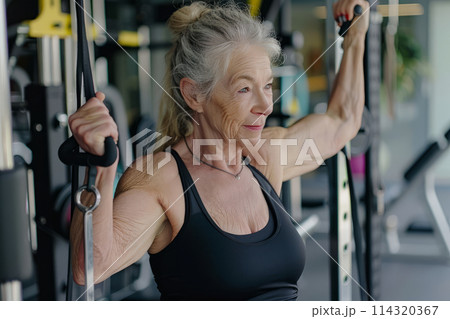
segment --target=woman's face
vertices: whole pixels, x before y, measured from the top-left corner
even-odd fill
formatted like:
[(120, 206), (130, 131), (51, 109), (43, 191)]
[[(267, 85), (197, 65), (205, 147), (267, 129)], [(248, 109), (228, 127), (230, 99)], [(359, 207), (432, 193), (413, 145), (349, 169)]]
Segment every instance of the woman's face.
[(234, 52), (231, 59), (225, 76), (219, 81), (214, 89), (210, 100), (204, 109), (205, 114), (208, 118), (210, 124), (226, 139), (236, 139), (238, 143), (243, 139), (248, 139), (254, 144), (259, 140), (267, 117), (273, 111), (272, 81), (273, 81), (271, 65), (269, 58), (264, 49), (258, 46), (248, 46)]

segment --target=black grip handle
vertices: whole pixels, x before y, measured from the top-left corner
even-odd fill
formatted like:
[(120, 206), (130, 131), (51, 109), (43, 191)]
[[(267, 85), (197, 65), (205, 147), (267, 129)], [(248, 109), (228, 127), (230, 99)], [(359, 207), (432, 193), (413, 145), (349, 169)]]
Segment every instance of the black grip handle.
[[(81, 89), (82, 83), (84, 84), (85, 96), (87, 100), (95, 96), (94, 83), (91, 70), (87, 38), (86, 33), (84, 15), (84, 0), (77, 0), (76, 3), (77, 27), (78, 38), (77, 55), (77, 92), (78, 106), (81, 106)], [(105, 152), (103, 156), (98, 156), (87, 153), (83, 153), (79, 152), (79, 146), (74, 137), (72, 136), (61, 145), (58, 151), (58, 155), (61, 161), (66, 165), (87, 166), (98, 166), (107, 167), (113, 164), (117, 157), (117, 150), (116, 145), (112, 137), (107, 137), (105, 140)]]
[(93, 155), (89, 153), (83, 153), (79, 152), (79, 146), (74, 137), (72, 136), (61, 145), (58, 151), (58, 155), (60, 159), (63, 163), (67, 165), (88, 166), (96, 166), (107, 167), (113, 164), (117, 157), (117, 150), (116, 145), (112, 137), (107, 137), (105, 140), (105, 151), (104, 155), (100, 156)]
[(343, 23), (338, 33), (340, 37), (341, 36), (345, 36), (345, 35), (353, 21), (356, 16), (360, 16), (363, 12), (363, 10), (361, 6), (360, 5), (356, 5), (354, 8), (354, 16), (355, 16), (351, 21), (347, 21)]

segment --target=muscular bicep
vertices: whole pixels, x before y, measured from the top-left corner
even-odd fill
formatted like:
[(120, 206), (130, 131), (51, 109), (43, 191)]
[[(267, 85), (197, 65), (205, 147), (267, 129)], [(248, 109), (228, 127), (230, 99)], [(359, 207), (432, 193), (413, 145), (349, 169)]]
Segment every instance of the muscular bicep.
[(337, 117), (326, 114), (312, 114), (303, 118), (287, 128), (280, 128), (269, 130), (268, 140), (270, 141), (271, 159), (276, 162), (281, 168), (283, 182), (311, 171), (323, 164), (324, 160), (336, 154), (345, 144), (348, 140), (344, 136), (349, 135), (344, 131), (346, 130), (345, 123)]

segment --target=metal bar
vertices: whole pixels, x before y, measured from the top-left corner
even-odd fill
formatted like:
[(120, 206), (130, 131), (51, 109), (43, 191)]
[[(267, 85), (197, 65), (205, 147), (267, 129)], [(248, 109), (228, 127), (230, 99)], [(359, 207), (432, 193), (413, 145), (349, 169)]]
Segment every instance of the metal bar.
[(86, 298), (87, 301), (94, 301), (94, 266), (93, 243), (93, 239), (92, 216), (92, 211), (90, 211), (85, 213), (84, 218), (84, 233), (85, 263), (85, 276)]
[(335, 301), (339, 300), (339, 270), (338, 265), (339, 261), (338, 246), (338, 209), (337, 200), (338, 192), (336, 191), (337, 185), (337, 157), (334, 156), (326, 161), (326, 165), (328, 169), (329, 187), (329, 253), (331, 257), (329, 261), (330, 281), (330, 300)]
[(0, 170), (6, 170), (14, 168), (12, 148), (12, 121), (11, 114), (10, 91), (8, 69), (8, 48), (7, 35), (5, 0), (0, 0), (0, 11), (1, 9), (0, 18), (0, 99), (1, 97), (0, 109)]
[(55, 125), (55, 114), (61, 114), (65, 112), (65, 101), (64, 90), (62, 86), (44, 86), (36, 84), (30, 84), (25, 91), (26, 100), (30, 109), (35, 111), (30, 113), (31, 138), (30, 147), (34, 155), (31, 167), (33, 169), (35, 182), (34, 188), (36, 201), (36, 221), (39, 226), (37, 232), (39, 248), (35, 256), (35, 260), (37, 268), (37, 277), (39, 285), (39, 300), (64, 300), (63, 293), (60, 288), (65, 282), (65, 276), (61, 276), (62, 268), (66, 268), (65, 261), (57, 257), (59, 248), (64, 245), (60, 240), (46, 231), (44, 227), (53, 228), (59, 223), (54, 207), (57, 191), (68, 183), (68, 173), (67, 168), (58, 158), (58, 148), (67, 137), (65, 128)]
[[(337, 201), (337, 194), (336, 190), (337, 186), (337, 157), (333, 156), (332, 158), (328, 159), (326, 165), (328, 169), (329, 187), (329, 220), (330, 224), (329, 229), (329, 252), (331, 257), (338, 262), (338, 241), (337, 216), (338, 212)], [(330, 282), (330, 299), (334, 301), (339, 299), (339, 294), (338, 267), (333, 260), (329, 260)], [(336, 75), (336, 58), (335, 54), (326, 54), (326, 70), (328, 82), (328, 96), (331, 96), (332, 84)], [(336, 31), (333, 19), (327, 18), (325, 22), (326, 26), (326, 47), (330, 47), (335, 40)], [(332, 0), (327, 0), (326, 3), (327, 17), (333, 16), (332, 13)]]
[(365, 155), (365, 220), (365, 241), (366, 245), (365, 258), (367, 292), (376, 300), (380, 298), (381, 257), (381, 253), (383, 238), (382, 228), (383, 220), (384, 202), (381, 178), (379, 171), (379, 167), (380, 123), (379, 113), (380, 105), (379, 97), (381, 76), (381, 63), (380, 59), (381, 49), (381, 23), (382, 19), (377, 10), (376, 0), (368, 0), (371, 6), (370, 13), (370, 23), (366, 38), (364, 60), (365, 104), (371, 113), (372, 117), (371, 129), (373, 133), (373, 139), (370, 147)]
[(92, 4), (92, 13), (93, 17), (96, 22), (94, 25), (95, 30), (96, 34), (95, 43), (100, 46), (105, 44), (107, 40), (107, 36), (104, 30), (106, 30), (106, 20), (105, 5), (105, 1), (103, 0), (95, 0)]
[(32, 251), (36, 252), (38, 248), (37, 233), (37, 226), (35, 218), (36, 218), (35, 192), (34, 185), (34, 174), (32, 169), (27, 169), (27, 174), (28, 197), (27, 199), (29, 215), (30, 233), (30, 239)]
[[(93, 86), (94, 84), (94, 91), (96, 91), (97, 86), (95, 82), (96, 79), (95, 68), (94, 39), (93, 28), (95, 24), (96, 23), (92, 20), (93, 16), (92, 9), (91, 0), (84, 0), (85, 4), (84, 6), (85, 16), (85, 21), (86, 37), (88, 42), (89, 54), (92, 76), (94, 81)], [(84, 84), (83, 87), (83, 96), (85, 96), (84, 88)]]
[(427, 172), (424, 179), (425, 189), (425, 194), (426, 200), (430, 210), (431, 218), (434, 228), (438, 235), (439, 240), (442, 244), (442, 248), (441, 253), (446, 256), (450, 256), (450, 230), (449, 223), (446, 217), (442, 207), (440, 203), (436, 193), (434, 180), (435, 180), (433, 172)]
[(61, 84), (62, 79), (61, 72), (61, 58), (60, 54), (61, 50), (60, 45), (60, 38), (57, 36), (53, 36), (50, 38), (51, 60), (51, 84), (56, 86), (57, 85)]
[(95, 68), (96, 80), (97, 86), (101, 89), (103, 89), (108, 86), (108, 78), (109, 80), (108, 71), (108, 60), (104, 57), (100, 57), (96, 59), (95, 64)]
[[(328, 81), (328, 96), (330, 96), (332, 91), (332, 84), (336, 76), (336, 54), (326, 54), (326, 70), (327, 74), (326, 74)], [(325, 22), (326, 24), (326, 48), (329, 48), (333, 44), (336, 39), (336, 28), (334, 20), (331, 18), (327, 18)], [(334, 0), (327, 0), (326, 3), (327, 13), (327, 17), (333, 17), (332, 6)]]
[(337, 213), (338, 233), (338, 241), (337, 245), (338, 251), (338, 257), (337, 261), (339, 265), (338, 282), (338, 291), (339, 293), (338, 300), (352, 301), (352, 287), (351, 283), (352, 267), (352, 215), (350, 196), (350, 190), (348, 185), (346, 161), (345, 156), (341, 151), (337, 155), (337, 191), (337, 201), (338, 209)]
[(37, 39), (37, 44), (39, 75), (39, 81), (42, 85), (47, 86), (58, 86), (61, 82), (61, 72), (60, 41), (59, 37), (55, 36), (46, 36)]
[(22, 296), (21, 283), (20, 281), (9, 281), (11, 282), (2, 283), (0, 286), (0, 293), (3, 301), (18, 301), (22, 300)]
[[(75, 71), (76, 69), (76, 60), (74, 52), (77, 50), (74, 44), (74, 37), (68, 37), (63, 40), (64, 42), (64, 62), (65, 76), (64, 83), (66, 95), (66, 106), (67, 114), (70, 115), (74, 113), (77, 109), (76, 102), (76, 89), (75, 91), (76, 83)], [(71, 136), (71, 132), (69, 126), (67, 126), (68, 136)]]
[(305, 240), (308, 238), (320, 222), (320, 218), (316, 215), (312, 215), (307, 218), (300, 223), (296, 228), (301, 237)]
[[(14, 168), (14, 165), (12, 149), (12, 122), (11, 113), (10, 92), (8, 68), (8, 49), (7, 34), (6, 13), (6, 9), (4, 0), (0, 0), (0, 84), (0, 96), (1, 100), (0, 107), (0, 170), (10, 170)], [(8, 300), (10, 301), (22, 299), (21, 292), (21, 281), (8, 281), (0, 284), (0, 289), (2, 300)]]
[[(342, 151), (328, 161), (327, 165), (329, 170), (329, 185), (330, 197), (329, 201), (330, 217), (330, 255), (335, 260), (330, 260), (331, 296), (331, 300), (352, 300), (352, 287), (351, 283), (352, 267), (352, 248), (351, 250), (352, 238), (351, 223), (352, 223), (350, 194), (347, 177), (346, 159)], [(332, 7), (333, 0), (327, 0), (326, 39), (326, 47), (334, 46), (332, 51), (327, 56), (327, 68), (328, 90), (329, 96), (331, 96), (332, 87), (339, 67), (343, 52), (341, 46), (342, 38), (338, 38), (337, 29), (333, 16)]]
[(45, 86), (48, 86), (52, 84), (52, 77), (51, 64), (52, 66), (51, 59), (52, 59), (51, 52), (51, 39), (49, 36), (45, 36), (37, 39), (38, 66), (39, 68), (39, 83)]

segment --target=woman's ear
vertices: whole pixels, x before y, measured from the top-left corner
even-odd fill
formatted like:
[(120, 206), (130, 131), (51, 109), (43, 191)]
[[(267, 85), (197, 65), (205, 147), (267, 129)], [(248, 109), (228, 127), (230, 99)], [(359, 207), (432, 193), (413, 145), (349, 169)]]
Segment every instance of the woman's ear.
[(203, 105), (201, 95), (198, 91), (197, 84), (195, 81), (189, 78), (182, 78), (180, 81), (180, 90), (183, 97), (185, 101), (191, 109), (192, 109), (198, 113), (202, 113), (203, 111)]

